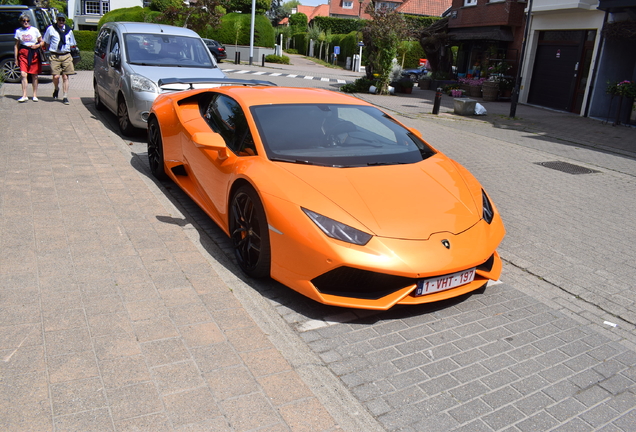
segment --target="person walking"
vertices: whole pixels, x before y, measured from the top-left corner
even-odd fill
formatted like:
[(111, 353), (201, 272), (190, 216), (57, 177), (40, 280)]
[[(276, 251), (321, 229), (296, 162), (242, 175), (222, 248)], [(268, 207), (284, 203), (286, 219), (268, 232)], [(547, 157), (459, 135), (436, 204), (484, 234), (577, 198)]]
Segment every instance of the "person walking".
[(71, 52), (71, 47), (77, 44), (75, 40), (73, 32), (71, 28), (65, 24), (66, 16), (62, 13), (58, 13), (56, 17), (56, 23), (49, 26), (46, 31), (43, 40), (50, 53), (50, 59), (54, 85), (53, 98), (57, 99), (59, 95), (59, 82), (60, 76), (62, 77), (63, 103), (68, 105), (69, 75), (75, 74), (74, 66)]
[(37, 103), (38, 74), (40, 74), (42, 69), (40, 55), (40, 49), (43, 44), (41, 34), (37, 28), (30, 25), (30, 17), (24, 13), (19, 19), (21, 23), (21, 27), (16, 30), (14, 39), (16, 40), (14, 51), (15, 62), (19, 66), (21, 77), (22, 97), (17, 100), (22, 103), (27, 101), (28, 75), (31, 75), (33, 91), (33, 101)]

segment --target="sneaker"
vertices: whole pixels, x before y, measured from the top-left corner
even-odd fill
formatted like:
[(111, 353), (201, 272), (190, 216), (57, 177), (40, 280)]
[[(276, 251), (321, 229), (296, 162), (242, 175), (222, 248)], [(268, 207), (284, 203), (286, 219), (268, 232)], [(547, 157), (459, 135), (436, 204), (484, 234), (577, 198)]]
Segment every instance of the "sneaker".
[(38, 98), (34, 96), (33, 99), (32, 97), (33, 102), (37, 102), (40, 100)]
[(58, 98), (59, 90), (58, 88), (55, 88), (53, 92), (53, 98), (56, 99)]
[(65, 105), (69, 105), (70, 103), (68, 99), (69, 98), (64, 97), (66, 98), (63, 98), (63, 102)]
[(20, 98), (19, 97), (18, 102), (22, 103), (28, 101), (28, 98), (24, 96)]

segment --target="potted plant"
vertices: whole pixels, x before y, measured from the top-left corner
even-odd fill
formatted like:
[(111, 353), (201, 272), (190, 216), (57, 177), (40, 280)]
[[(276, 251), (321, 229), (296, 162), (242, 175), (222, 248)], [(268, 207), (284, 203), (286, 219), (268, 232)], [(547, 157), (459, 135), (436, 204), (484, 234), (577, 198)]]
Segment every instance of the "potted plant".
[(619, 96), (618, 108), (614, 125), (620, 124), (621, 110), (624, 98), (632, 99), (632, 109), (630, 114), (630, 118), (636, 107), (636, 102), (633, 100), (636, 99), (636, 83), (628, 80), (618, 82), (612, 82), (614, 83), (608, 81), (606, 91), (607, 93), (612, 95), (612, 97)]
[(431, 76), (427, 74), (420, 78), (418, 82), (418, 87), (421, 89), (426, 90), (430, 89), (431, 82), (432, 80)]
[(486, 78), (475, 78), (477, 79), (473, 79), (469, 80), (469, 96), (472, 97), (481, 97), (483, 81), (484, 83), (485, 79)]
[(395, 87), (397, 88), (399, 92), (407, 94), (411, 94), (414, 86), (414, 83), (407, 77), (403, 78), (401, 78), (397, 83)]

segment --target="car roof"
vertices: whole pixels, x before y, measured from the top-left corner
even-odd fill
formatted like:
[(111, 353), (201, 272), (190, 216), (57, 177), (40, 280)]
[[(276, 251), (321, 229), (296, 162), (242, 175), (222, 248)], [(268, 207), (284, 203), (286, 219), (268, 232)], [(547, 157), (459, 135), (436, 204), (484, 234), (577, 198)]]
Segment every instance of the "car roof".
[(133, 33), (156, 34), (165, 34), (181, 36), (195, 37), (199, 37), (198, 33), (186, 28), (160, 24), (151, 23), (129, 22), (110, 22), (103, 25), (106, 27), (119, 28), (122, 33)]

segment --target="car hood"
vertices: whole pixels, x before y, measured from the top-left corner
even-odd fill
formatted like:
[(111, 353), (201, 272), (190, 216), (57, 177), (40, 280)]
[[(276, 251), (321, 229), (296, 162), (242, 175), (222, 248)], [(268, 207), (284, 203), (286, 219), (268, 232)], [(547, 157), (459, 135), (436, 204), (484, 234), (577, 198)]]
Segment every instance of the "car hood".
[[(461, 233), (478, 222), (481, 217), (481, 211), (462, 176), (455, 165), (448, 159), (440, 155), (436, 155), (426, 160), (415, 164), (353, 168), (335, 168), (288, 164), (284, 163), (280, 165), (341, 208), (378, 236), (405, 239), (428, 239), (432, 233), (442, 232)], [(337, 219), (336, 215), (322, 214), (325, 216)], [(308, 207), (319, 214), (321, 209)]]
[(156, 84), (158, 83), (159, 79), (172, 78), (226, 78), (225, 74), (217, 67), (204, 68), (178, 67), (171, 66), (167, 67), (161, 66), (146, 66), (133, 64), (129, 64), (130, 71), (133, 73), (138, 74), (151, 80)]

